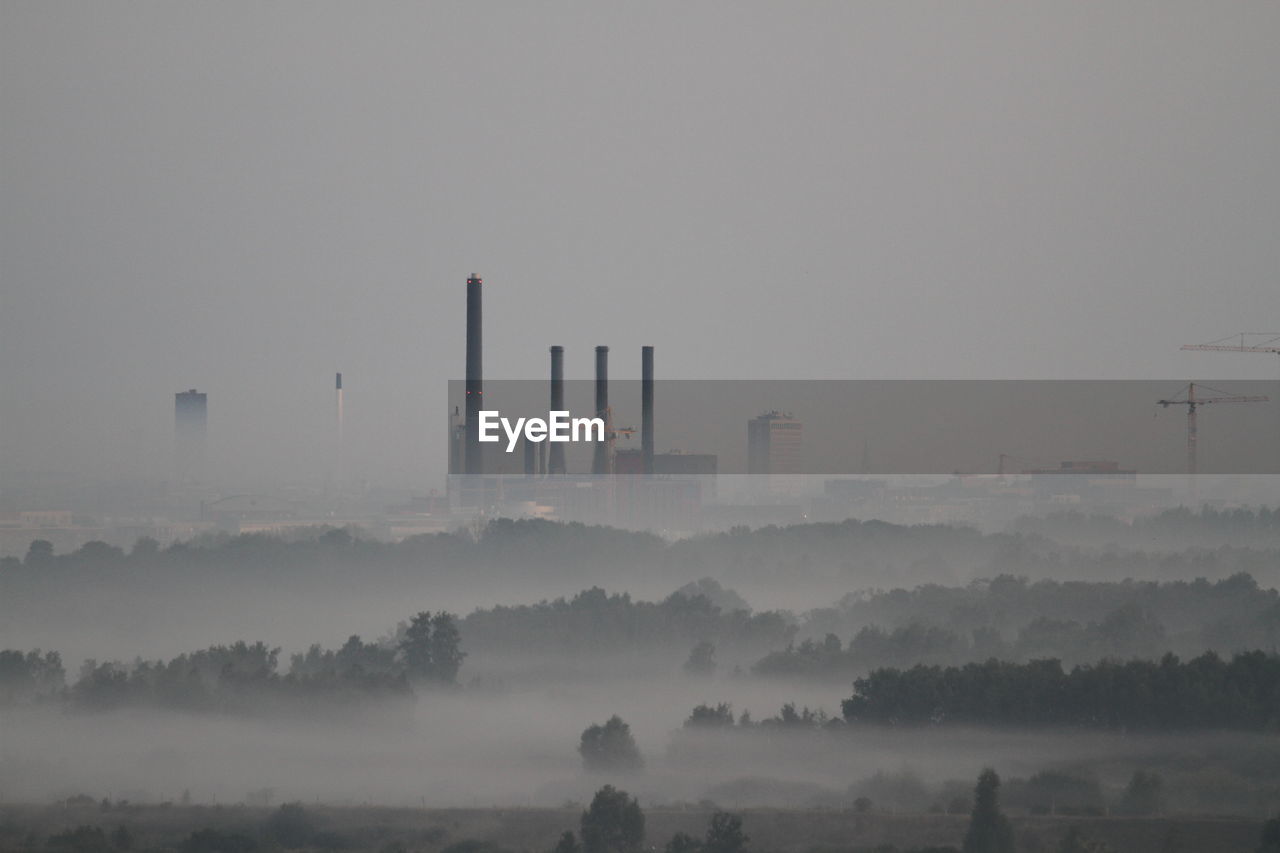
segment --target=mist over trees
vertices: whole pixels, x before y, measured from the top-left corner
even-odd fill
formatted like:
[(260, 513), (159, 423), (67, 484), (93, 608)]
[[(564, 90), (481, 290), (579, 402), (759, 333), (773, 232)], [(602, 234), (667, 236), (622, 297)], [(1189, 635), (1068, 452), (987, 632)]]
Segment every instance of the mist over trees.
[(108, 710), (127, 707), (155, 707), (175, 710), (247, 713), (267, 711), (294, 712), (300, 702), (317, 708), (402, 703), (414, 697), (413, 683), (425, 687), (454, 684), (464, 656), (452, 614), (421, 612), (406, 626), (402, 624), (396, 638), (367, 643), (354, 634), (337, 650), (327, 650), (315, 643), (306, 652), (293, 655), (287, 672), (280, 672), (280, 649), (260, 642), (218, 645), (165, 660), (136, 659), (131, 662), (85, 660), (74, 683), (67, 687), (59, 653), (0, 651), (0, 707), (39, 700), (61, 700), (80, 710)]
[[(421, 577), (452, 584), (480, 577), (599, 583), (633, 576), (637, 570), (688, 585), (679, 591), (689, 598), (702, 595), (726, 612), (742, 609), (743, 601), (697, 577), (737, 584), (767, 583), (785, 576), (794, 581), (840, 581), (872, 586), (945, 578), (955, 582), (1007, 574), (1036, 578), (1088, 578), (1141, 577), (1221, 579), (1244, 571), (1273, 584), (1280, 578), (1280, 534), (1275, 533), (1277, 510), (1223, 512), (1172, 510), (1127, 526), (1114, 521), (1060, 517), (1024, 520), (1010, 533), (981, 533), (971, 528), (951, 525), (903, 525), (859, 520), (752, 529), (742, 528), (667, 543), (655, 535), (612, 528), (535, 520), (494, 519), (476, 530), (420, 535), (393, 544), (362, 537), (358, 531), (314, 529), (285, 534), (213, 534), (161, 548), (153, 539), (139, 539), (130, 551), (94, 541), (71, 553), (55, 554), (49, 541), (33, 540), (25, 558), (0, 557), (0, 582), (16, 591), (38, 590), (48, 582), (99, 578), (114, 581), (215, 576), (220, 583), (304, 574), (314, 581), (333, 581), (346, 569), (382, 583)], [(1055, 530), (1072, 531), (1082, 524), (1107, 525), (1134, 535), (1086, 548), (1075, 536), (1051, 537)]]
[(743, 655), (761, 654), (792, 639), (796, 631), (789, 615), (774, 611), (756, 613), (744, 609), (726, 613), (701, 594), (690, 597), (678, 592), (659, 602), (636, 601), (627, 593), (611, 594), (596, 586), (571, 597), (532, 605), (498, 606), (469, 613), (459, 624), (468, 648), (477, 653), (499, 651), (507, 653), (552, 654), (571, 657), (598, 656), (640, 649), (681, 654), (704, 643), (698, 666), (704, 668), (717, 645), (729, 646)]
[(754, 673), (765, 676), (841, 679), (863, 674), (875, 667), (905, 667), (917, 664), (954, 665), (996, 658), (1017, 662), (1053, 656), (1073, 665), (1103, 658), (1156, 658), (1171, 651), (1181, 655), (1197, 655), (1209, 649), (1225, 653), (1254, 649), (1280, 651), (1280, 597), (1275, 589), (1262, 589), (1252, 576), (1241, 574), (1215, 582), (1059, 581), (1002, 576), (961, 586), (926, 585), (913, 588), (850, 594), (834, 607), (811, 610), (798, 622), (799, 643), (768, 654), (751, 666)]
[(1103, 661), (1065, 671), (1058, 660), (1040, 660), (1022, 664), (995, 661), (958, 667), (916, 666), (906, 670), (880, 669), (854, 682), (854, 695), (841, 703), (846, 722), (898, 725), (973, 724), (995, 726), (1057, 725), (1130, 730), (1239, 730), (1274, 733), (1280, 730), (1280, 656), (1254, 651), (1225, 660), (1211, 652), (1185, 662), (1170, 653), (1157, 661)]
[[(669, 784), (704, 812), (696, 828), (683, 822), (644, 842), (660, 849), (711, 851), (713, 841), (767, 851), (756, 841), (735, 841), (729, 816), (709, 835), (716, 804), (830, 809), (872, 821), (897, 815), (960, 817), (975, 808), (973, 785), (958, 778), (990, 762), (1005, 776), (999, 800), (1016, 822), (1027, 816), (1142, 819), (1200, 809), (1263, 816), (1277, 789), (1262, 768), (1276, 753), (1254, 740), (1195, 760), (1150, 747), (1156, 756), (1099, 757), (1099, 739), (1181, 737), (1225, 730), (1247, 739), (1274, 734), (1280, 597), (1257, 579), (1275, 569), (1271, 546), (1137, 550), (1067, 546), (1043, 531), (991, 535), (949, 526), (902, 527), (871, 522), (733, 531), (672, 543), (623, 531), (539, 522), (495, 522), (483, 527), (388, 546), (344, 530), (285, 537), (218, 537), (166, 548), (142, 541), (131, 551), (96, 545), (65, 555), (37, 544), (25, 560), (0, 563), (0, 615), (17, 625), (41, 612), (63, 619), (66, 641), (0, 652), (0, 705), (35, 717), (49, 710), (146, 712), (76, 717), (88, 720), (153, 719), (180, 730), (169, 713), (220, 715), (214, 725), (265, 731), (320, 715), (340, 722), (387, 719), (440, 745), (474, 722), (469, 740), (439, 752), (519, 774), (525, 760), (551, 777), (511, 783), (542, 804), (580, 799), (583, 785), (625, 778), (646, 805)], [(269, 602), (333, 592), (321, 613), (341, 613), (347, 599), (377, 591), (387, 597), (348, 632), (263, 641), (187, 646), (77, 665), (91, 645), (76, 642), (77, 616), (57, 617), (62, 604), (81, 614), (104, 598), (144, 617), (170, 610), (184, 618), (195, 598), (237, 588)], [(923, 740), (969, 763), (946, 776), (884, 758), (885, 750)], [(187, 838), (191, 850), (249, 841), (265, 850), (283, 844), (260, 825)], [(1079, 761), (1031, 756), (1040, 744), (1089, 733), (1091, 753)], [(461, 616), (413, 607), (412, 602), (455, 602), (438, 593), (454, 586), (484, 593)], [(584, 827), (559, 824), (540, 849), (585, 850)], [(799, 586), (813, 589), (816, 609), (753, 609), (752, 604), (793, 603), (773, 592)], [(541, 745), (531, 749), (504, 730), (506, 718), (540, 727)], [(408, 754), (387, 760), (408, 780), (425, 773)], [(537, 600), (529, 593), (577, 577), (594, 579)], [(644, 576), (643, 593), (594, 581), (618, 577)], [(1188, 579), (1116, 580), (1131, 567)], [(458, 850), (497, 850), (503, 846), (454, 836)], [(470, 791), (474, 781), (430, 782), (435, 792)], [(396, 795), (398, 783), (364, 779), (361, 784)], [(326, 842), (321, 821), (309, 845)], [(960, 844), (961, 828), (939, 843)], [(239, 626), (257, 624), (237, 610)]]

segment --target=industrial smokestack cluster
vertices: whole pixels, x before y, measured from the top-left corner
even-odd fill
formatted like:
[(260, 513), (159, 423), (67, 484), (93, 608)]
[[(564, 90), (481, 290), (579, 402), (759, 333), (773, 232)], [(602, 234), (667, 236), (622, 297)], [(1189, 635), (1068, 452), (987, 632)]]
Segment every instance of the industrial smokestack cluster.
[[(479, 413), (483, 406), (482, 338), (482, 279), (473, 273), (467, 280), (465, 408), (462, 473), (476, 477), (484, 472), (479, 439)], [(606, 440), (596, 444), (593, 454), (592, 474), (611, 474), (613, 468), (610, 453), (613, 426), (608, 397), (608, 346), (596, 346), (595, 351), (595, 415), (606, 423)], [(642, 449), (644, 474), (651, 477), (654, 472), (654, 347), (645, 345), (642, 349)], [(568, 474), (564, 445), (559, 443), (533, 448), (526, 443), (523, 468), (526, 475), (540, 474), (563, 475)], [(565, 411), (564, 347), (550, 346), (550, 411)], [(341, 374), (337, 374), (339, 413), (341, 413)]]

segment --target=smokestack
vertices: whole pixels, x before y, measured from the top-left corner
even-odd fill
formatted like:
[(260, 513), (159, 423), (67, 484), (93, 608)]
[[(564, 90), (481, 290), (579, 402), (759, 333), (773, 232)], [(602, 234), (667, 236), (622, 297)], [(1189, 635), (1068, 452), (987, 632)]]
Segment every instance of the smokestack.
[[(564, 350), (562, 346), (552, 346), (550, 350), (551, 360), (550, 402), (550, 411), (564, 411), (564, 370), (563, 366)], [(564, 448), (562, 443), (552, 443), (550, 450), (550, 459), (548, 469), (548, 473), (552, 475), (562, 475), (567, 473)]]
[(534, 442), (531, 442), (527, 436), (522, 438), (523, 452), (523, 467), (525, 477), (531, 478), (535, 475), (536, 469), (536, 451)]
[(641, 436), (643, 475), (650, 477), (654, 475), (654, 346), (642, 346), (642, 415)]
[(482, 473), (482, 448), (479, 442), (479, 412), (482, 406), (483, 383), (482, 376), (482, 280), (473, 273), (467, 280), (466, 323), (466, 363), (465, 390), (466, 402), (464, 472), (468, 476)]
[(608, 410), (608, 357), (609, 347), (598, 345), (595, 349), (596, 361), (595, 396), (596, 416), (605, 422), (606, 432), (605, 441), (597, 442), (593, 456), (592, 473), (596, 475), (610, 473), (610, 461), (608, 457), (607, 434), (611, 426)]
[(336, 431), (337, 445), (335, 449), (334, 480), (335, 493), (340, 494), (342, 489), (343, 469), (344, 415), (343, 385), (341, 372), (336, 372), (335, 379)]

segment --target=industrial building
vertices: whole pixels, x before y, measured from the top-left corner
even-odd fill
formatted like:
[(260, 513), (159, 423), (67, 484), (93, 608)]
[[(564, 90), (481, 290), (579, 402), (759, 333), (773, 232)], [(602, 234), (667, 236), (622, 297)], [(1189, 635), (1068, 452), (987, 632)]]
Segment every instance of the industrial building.
[(798, 475), (802, 473), (802, 424), (790, 414), (774, 410), (760, 415), (748, 421), (748, 475)]
[(175, 477), (179, 483), (200, 483), (206, 479), (207, 452), (207, 394), (191, 389), (175, 394)]

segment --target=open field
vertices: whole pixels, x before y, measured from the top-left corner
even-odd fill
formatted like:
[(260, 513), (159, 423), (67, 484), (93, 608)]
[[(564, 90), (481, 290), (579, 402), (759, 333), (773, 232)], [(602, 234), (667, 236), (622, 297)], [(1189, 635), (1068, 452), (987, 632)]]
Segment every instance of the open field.
[[(335, 848), (350, 851), (418, 851), (436, 853), (464, 841), (488, 842), (492, 847), (469, 847), (473, 850), (549, 851), (566, 828), (576, 830), (581, 808), (537, 809), (427, 809), (310, 805), (304, 807)], [(79, 805), (0, 805), (0, 851), (45, 850), (47, 837), (84, 825), (101, 826), (108, 833), (123, 825), (133, 839), (132, 850), (177, 850), (193, 831), (208, 828), (258, 838), (274, 808), (237, 806), (119, 805)], [(860, 814), (845, 810), (748, 809), (740, 811), (754, 851), (862, 851), (890, 844), (902, 850), (931, 845), (959, 845), (967, 824), (967, 816)], [(1012, 816), (1019, 851), (1052, 851), (1071, 826), (1126, 853), (1202, 853), (1252, 853), (1258, 842), (1259, 822), (1237, 817), (1174, 817), (1151, 818)], [(712, 813), (704, 808), (646, 808), (647, 845), (659, 849), (678, 830), (700, 837)]]

